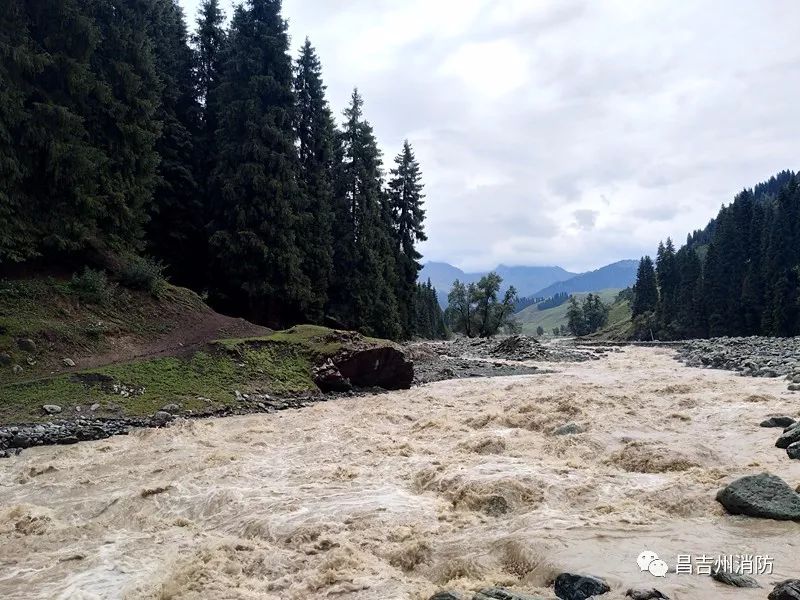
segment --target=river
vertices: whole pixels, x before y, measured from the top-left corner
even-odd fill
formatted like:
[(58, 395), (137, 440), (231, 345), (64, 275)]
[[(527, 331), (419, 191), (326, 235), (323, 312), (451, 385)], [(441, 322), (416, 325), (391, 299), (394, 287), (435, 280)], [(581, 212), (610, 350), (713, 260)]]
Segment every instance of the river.
[[(661, 580), (638, 568), (635, 557), (647, 548), (673, 566), (679, 556), (755, 555), (772, 558), (772, 574), (755, 575), (762, 585), (800, 574), (800, 524), (727, 516), (714, 498), (718, 489), (736, 477), (768, 470), (796, 486), (800, 481), (800, 464), (772, 445), (780, 430), (757, 427), (768, 413), (799, 415), (798, 395), (787, 392), (783, 381), (739, 377), (729, 372), (683, 368), (667, 349), (627, 348), (595, 362), (547, 364), (553, 372), (536, 375), (444, 381), (404, 391), (320, 403), (301, 410), (179, 423), (172, 427), (71, 446), (35, 448), (0, 463), (0, 598), (77, 600), (102, 599), (424, 599), (444, 588), (471, 595), (479, 587), (496, 584), (553, 599), (548, 583), (563, 569), (604, 576), (613, 589), (606, 599), (623, 598), (628, 586), (656, 587), (674, 598), (766, 598), (766, 590), (727, 589), (704, 575), (670, 573)], [(550, 430), (573, 420), (586, 432), (555, 437)]]

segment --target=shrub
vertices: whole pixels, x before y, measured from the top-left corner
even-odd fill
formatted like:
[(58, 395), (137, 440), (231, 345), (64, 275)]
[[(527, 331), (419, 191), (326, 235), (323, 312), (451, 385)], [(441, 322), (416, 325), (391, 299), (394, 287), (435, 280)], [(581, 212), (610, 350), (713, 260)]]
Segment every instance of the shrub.
[(159, 262), (149, 258), (136, 256), (132, 256), (123, 262), (119, 275), (120, 280), (123, 285), (132, 289), (145, 291), (150, 293), (157, 298), (160, 295), (164, 288), (166, 281), (163, 275), (165, 266)]
[(111, 301), (116, 290), (116, 285), (110, 282), (107, 277), (105, 272), (84, 267), (82, 273), (73, 275), (70, 284), (70, 288), (78, 297), (83, 302), (103, 305)]

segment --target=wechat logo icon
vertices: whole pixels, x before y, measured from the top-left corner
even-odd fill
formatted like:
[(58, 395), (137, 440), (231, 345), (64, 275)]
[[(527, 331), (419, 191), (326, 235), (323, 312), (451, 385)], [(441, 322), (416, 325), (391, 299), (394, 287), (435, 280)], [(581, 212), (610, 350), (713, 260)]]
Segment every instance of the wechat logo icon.
[(645, 549), (637, 558), (637, 563), (641, 571), (649, 571), (654, 577), (665, 577), (668, 570), (668, 566), (666, 562), (660, 559), (656, 553)]

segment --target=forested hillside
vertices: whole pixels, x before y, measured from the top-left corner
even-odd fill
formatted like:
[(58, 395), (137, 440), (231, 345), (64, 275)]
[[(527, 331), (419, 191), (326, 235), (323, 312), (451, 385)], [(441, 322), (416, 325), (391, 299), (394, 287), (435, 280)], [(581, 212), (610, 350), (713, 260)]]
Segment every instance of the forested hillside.
[(193, 36), (176, 0), (69, 0), (32, 2), (9, 0), (0, 19), (0, 275), (58, 269), (79, 272), (85, 264), (116, 275), (130, 263), (165, 272), (173, 282), (206, 293), (214, 308), (272, 326), (325, 321), (383, 337), (410, 338), (420, 322), (431, 331), (437, 329), (435, 296), (416, 286), (420, 255), (415, 246), (425, 238), (421, 168), (407, 140), (387, 173), (359, 91), (355, 90), (338, 126), (326, 99), (320, 60), (309, 40), (293, 60), (280, 0), (251, 0), (235, 8), (228, 27), (218, 0), (203, 0)]
[(785, 170), (766, 182), (740, 192), (729, 205), (723, 207), (708, 227), (689, 236), (686, 244), (677, 250), (670, 239), (659, 245), (655, 262), (647, 256), (640, 261), (632, 304), (634, 335), (669, 339), (701, 337), (757, 335), (794, 336), (800, 334), (800, 181), (797, 174)]

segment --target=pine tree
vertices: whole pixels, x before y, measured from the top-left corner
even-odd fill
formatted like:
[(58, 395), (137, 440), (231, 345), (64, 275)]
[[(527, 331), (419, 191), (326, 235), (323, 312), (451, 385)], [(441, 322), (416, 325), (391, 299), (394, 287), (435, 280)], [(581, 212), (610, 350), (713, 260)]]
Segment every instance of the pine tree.
[(350, 106), (344, 111), (345, 121), (343, 130), (338, 137), (340, 159), (336, 171), (334, 216), (334, 278), (331, 291), (332, 311), (335, 317), (366, 333), (392, 338), (402, 335), (395, 292), (397, 277), (390, 230), (387, 221), (386, 199), (382, 189), (381, 154), (371, 126), (363, 117), (363, 102), (357, 90), (353, 91)]
[(637, 273), (636, 282), (633, 287), (634, 295), (632, 306), (632, 316), (636, 316), (655, 311), (658, 304), (658, 292), (655, 271), (652, 259), (648, 256), (641, 258)]
[(674, 321), (677, 310), (677, 298), (679, 281), (675, 258), (675, 251), (673, 241), (668, 237), (666, 244), (659, 244), (656, 262), (656, 279), (659, 290), (658, 315), (658, 320), (663, 328), (668, 332), (674, 328)]
[(65, 261), (70, 253), (104, 253), (136, 250), (140, 243), (153, 188), (158, 157), (153, 147), (160, 127), (155, 115), (161, 87), (154, 66), (150, 40), (147, 34), (146, 4), (97, 0), (90, 3), (68, 0), (19, 3), (13, 0), (3, 18), (17, 29), (2, 33), (3, 73), (4, 82), (0, 109), (12, 120), (0, 130), (3, 157), (1, 169), (7, 175), (6, 198), (0, 211), (11, 213), (0, 229), (1, 259), (19, 260), (39, 254)]
[(296, 320), (298, 307), (308, 300), (309, 281), (301, 271), (301, 258), (296, 241), (296, 227), (301, 197), (296, 178), (293, 77), (286, 23), (280, 15), (280, 0), (252, 0), (236, 9), (231, 25), (218, 94), (220, 123), (217, 131), (218, 161), (214, 176), (220, 188), (220, 196), (214, 210), (213, 232), (209, 244), (215, 273), (213, 295), (224, 307), (262, 322), (278, 326)]
[(9, 0), (0, 14), (0, 179), (3, 183), (0, 187), (0, 265), (9, 262), (21, 262), (38, 254), (41, 233), (35, 213), (34, 199), (24, 190), (25, 182), (30, 174), (30, 165), (26, 158), (26, 153), (19, 143), (30, 122), (30, 107), (26, 106), (25, 82), (33, 76), (46, 60), (46, 55), (34, 49), (22, 0)]
[(426, 240), (423, 224), (425, 213), (422, 207), (423, 198), (420, 167), (415, 157), (410, 143), (405, 139), (402, 150), (395, 158), (395, 167), (391, 172), (392, 177), (389, 182), (388, 191), (392, 215), (398, 270), (398, 288), (397, 293), (403, 336), (409, 337), (413, 329), (413, 312), (414, 289), (418, 274), (422, 267), (419, 261), (422, 257), (415, 247), (417, 243)]
[(188, 43), (188, 35), (182, 10), (174, 0), (153, 0), (153, 8), (150, 15), (150, 35), (153, 42), (155, 62), (162, 85), (160, 106), (157, 115), (163, 126), (155, 148), (159, 154), (158, 182), (154, 193), (150, 219), (147, 229), (149, 251), (168, 265), (170, 275), (175, 282), (202, 290), (206, 273), (205, 262), (206, 248), (205, 213), (200, 188), (195, 178), (196, 160), (195, 140), (200, 131), (200, 108), (195, 77), (195, 56)]
[(222, 65), (227, 37), (223, 27), (225, 18), (219, 6), (219, 0), (203, 0), (199, 8), (195, 32), (192, 38), (196, 59), (196, 91), (200, 107), (199, 128), (195, 137), (196, 178), (202, 189), (202, 208), (201, 219), (208, 235), (208, 224), (213, 215), (212, 207), (219, 206), (220, 189), (213, 176), (218, 158), (216, 139), (216, 133), (219, 123), (218, 114), (220, 107), (217, 98), (217, 89), (221, 79)]
[(297, 102), (295, 120), (298, 154), (298, 176), (304, 202), (298, 221), (299, 231), (303, 233), (298, 238), (304, 272), (310, 280), (309, 297), (303, 311), (307, 320), (321, 321), (327, 303), (333, 262), (332, 228), (333, 224), (333, 186), (335, 125), (325, 95), (320, 62), (310, 42), (307, 38), (295, 67), (294, 89)]

